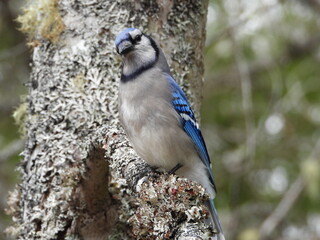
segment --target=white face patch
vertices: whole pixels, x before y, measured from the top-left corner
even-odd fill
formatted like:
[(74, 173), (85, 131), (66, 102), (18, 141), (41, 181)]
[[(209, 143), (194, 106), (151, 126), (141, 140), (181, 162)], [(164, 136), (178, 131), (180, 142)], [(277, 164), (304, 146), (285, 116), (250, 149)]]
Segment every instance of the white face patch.
[[(135, 42), (134, 45), (134, 50), (127, 54), (124, 58), (124, 65), (123, 72), (125, 75), (129, 75), (133, 73), (139, 69), (144, 67), (155, 61), (157, 57), (156, 55), (156, 51), (152, 45), (149, 38), (144, 35), (141, 35), (141, 37), (140, 41)], [(137, 29), (129, 33), (132, 38), (133, 39), (140, 34), (142, 34), (140, 30)]]
[(136, 29), (130, 32), (129, 33), (132, 39), (134, 39), (138, 36), (140, 35), (141, 37), (142, 33), (139, 29)]

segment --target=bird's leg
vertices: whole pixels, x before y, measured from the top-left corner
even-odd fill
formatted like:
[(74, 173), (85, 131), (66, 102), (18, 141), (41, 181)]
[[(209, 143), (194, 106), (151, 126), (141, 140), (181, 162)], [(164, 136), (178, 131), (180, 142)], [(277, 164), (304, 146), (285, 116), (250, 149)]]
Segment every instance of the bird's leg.
[(168, 172), (170, 175), (173, 174), (183, 166), (183, 165), (179, 163)]

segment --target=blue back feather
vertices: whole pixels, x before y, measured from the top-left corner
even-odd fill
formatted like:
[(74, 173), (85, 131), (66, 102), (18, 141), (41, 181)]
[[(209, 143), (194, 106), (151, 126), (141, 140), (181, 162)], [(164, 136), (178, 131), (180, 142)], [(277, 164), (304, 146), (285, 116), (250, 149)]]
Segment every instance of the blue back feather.
[(199, 127), (196, 121), (195, 116), (185, 95), (183, 91), (173, 78), (172, 76), (168, 74), (167, 79), (172, 89), (172, 98), (173, 96), (172, 104), (175, 109), (181, 117), (181, 122), (184, 130), (191, 138), (200, 157), (200, 158), (207, 168), (210, 180), (216, 192), (215, 184), (214, 183), (214, 179), (211, 168), (211, 163), (206, 146)]

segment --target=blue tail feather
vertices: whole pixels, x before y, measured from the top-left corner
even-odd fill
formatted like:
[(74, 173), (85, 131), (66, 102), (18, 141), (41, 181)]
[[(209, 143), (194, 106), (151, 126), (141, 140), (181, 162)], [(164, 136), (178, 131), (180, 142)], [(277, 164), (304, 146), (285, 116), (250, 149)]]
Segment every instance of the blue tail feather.
[(224, 234), (222, 229), (218, 215), (215, 207), (213, 199), (210, 199), (208, 202), (208, 207), (210, 212), (210, 216), (212, 221), (214, 225), (214, 228), (216, 232), (217, 240), (225, 240)]

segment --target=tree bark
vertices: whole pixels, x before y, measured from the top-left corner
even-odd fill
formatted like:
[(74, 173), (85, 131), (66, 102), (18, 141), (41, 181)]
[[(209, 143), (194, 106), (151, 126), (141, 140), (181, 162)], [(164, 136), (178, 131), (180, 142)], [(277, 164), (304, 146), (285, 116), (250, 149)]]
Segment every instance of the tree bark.
[[(163, 174), (156, 173), (139, 158), (130, 146), (118, 121), (117, 100), (118, 84), (120, 73), (120, 60), (116, 55), (113, 42), (116, 35), (125, 27), (136, 27), (156, 38), (164, 50), (176, 79), (183, 86), (199, 120), (199, 109), (204, 68), (202, 52), (205, 38), (205, 27), (208, 1), (187, 0), (183, 1), (161, 0), (154, 1), (140, 0), (135, 1), (67, 0), (34, 0), (25, 8), (24, 13), (19, 19), (33, 49), (31, 78), (28, 84), (29, 90), (27, 115), (25, 123), (27, 141), (19, 169), (22, 181), (10, 195), (7, 212), (13, 216), (14, 225), (7, 229), (8, 233), (15, 235), (17, 239), (182, 239), (208, 239), (209, 230), (201, 221), (207, 212), (201, 203), (207, 197), (202, 188), (192, 182)], [(138, 218), (137, 211), (141, 214), (146, 208), (149, 212), (145, 215), (151, 217), (155, 210), (162, 211), (151, 230)], [(193, 191), (187, 200), (181, 191), (186, 189)], [(151, 176), (151, 181), (146, 182), (140, 181), (143, 176)], [(187, 217), (195, 221), (176, 222)], [(168, 214), (171, 207), (178, 216)], [(172, 185), (164, 189), (164, 185), (171, 181)], [(178, 210), (178, 203), (183, 203), (184, 207)], [(154, 231), (146, 234), (147, 230)]]

